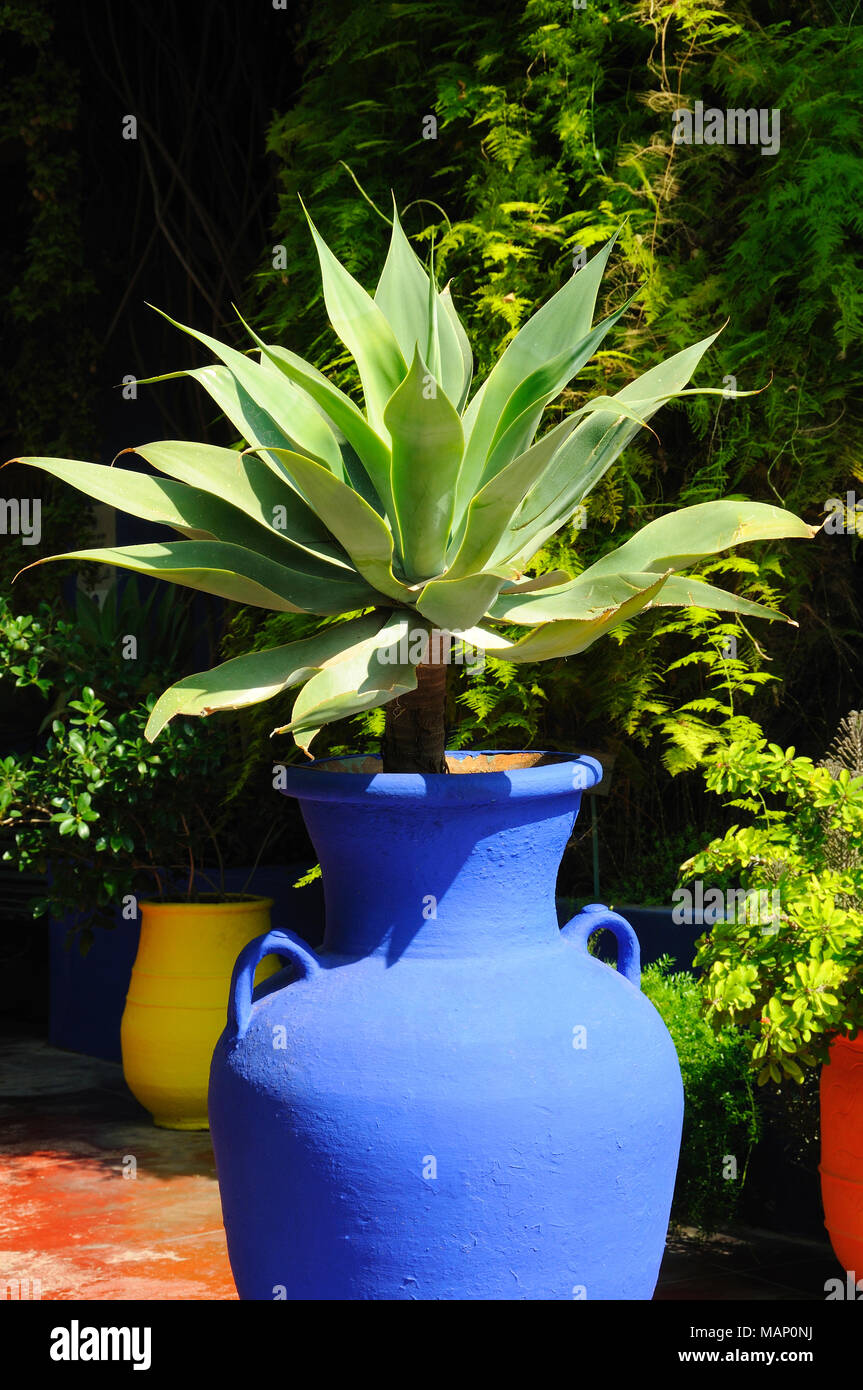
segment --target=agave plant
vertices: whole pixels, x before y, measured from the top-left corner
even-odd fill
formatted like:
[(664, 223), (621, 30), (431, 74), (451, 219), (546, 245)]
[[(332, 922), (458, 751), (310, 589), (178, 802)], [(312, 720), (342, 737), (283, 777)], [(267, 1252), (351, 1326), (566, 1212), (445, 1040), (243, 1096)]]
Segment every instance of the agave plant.
[(245, 325), (255, 345), (246, 355), (195, 329), (175, 324), (210, 350), (214, 364), (168, 376), (190, 376), (203, 386), (246, 443), (240, 450), (174, 440), (130, 449), (165, 477), (71, 460), (34, 457), (19, 459), (67, 482), (93, 498), (179, 532), (181, 540), (69, 552), (49, 558), (104, 562), (251, 605), (283, 612), (345, 617), (306, 639), (243, 655), (172, 685), (155, 703), (146, 732), (151, 740), (173, 718), (247, 706), (300, 686), (286, 730), (305, 751), (323, 724), (385, 705), (384, 769), (444, 771), (444, 667), (421, 638), (438, 631), (517, 663), (573, 656), (640, 611), (658, 605), (695, 606), (775, 619), (779, 613), (678, 572), (745, 540), (813, 536), (814, 528), (778, 507), (738, 499), (703, 503), (661, 516), (578, 575), (526, 573), (532, 557), (572, 515), (620, 453), (663, 403), (680, 395), (716, 333), (674, 355), (611, 396), (599, 396), (535, 439), (545, 409), (588, 362), (628, 305), (593, 324), (596, 299), (614, 237), (522, 326), (474, 394), (472, 352), (447, 285), (442, 291), (411, 248), (394, 209), (389, 250), (373, 297), (347, 272), (308, 219), (320, 261), (325, 304), (334, 330), (357, 364), (364, 408), (293, 351), (264, 341)]

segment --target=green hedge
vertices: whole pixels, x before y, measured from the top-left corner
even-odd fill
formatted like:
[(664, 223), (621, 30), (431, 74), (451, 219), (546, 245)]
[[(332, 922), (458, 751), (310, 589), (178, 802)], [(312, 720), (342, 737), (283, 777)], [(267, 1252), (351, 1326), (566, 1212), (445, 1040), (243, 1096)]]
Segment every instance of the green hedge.
[(684, 1086), (685, 1106), (682, 1146), (671, 1219), (708, 1231), (734, 1218), (739, 1208), (752, 1149), (760, 1137), (760, 1113), (755, 1098), (748, 1050), (731, 1026), (716, 1032), (701, 1014), (702, 991), (691, 973), (670, 973), (667, 958), (643, 970), (642, 987), (663, 1018), (677, 1051)]

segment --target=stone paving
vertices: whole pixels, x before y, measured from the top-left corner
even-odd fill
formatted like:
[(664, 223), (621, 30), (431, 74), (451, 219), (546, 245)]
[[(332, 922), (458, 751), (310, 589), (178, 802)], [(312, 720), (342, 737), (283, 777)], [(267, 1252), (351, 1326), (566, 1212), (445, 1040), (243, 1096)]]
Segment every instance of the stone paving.
[[(5, 1036), (0, 1047), (0, 1285), (10, 1294), (60, 1300), (236, 1300), (226, 1249), (210, 1135), (159, 1130), (126, 1089), (120, 1065), (55, 1049), (37, 1036)], [(670, 1239), (656, 1295), (658, 1300), (715, 1300), (824, 1301), (824, 1281), (841, 1273), (827, 1243), (786, 1239), (767, 1232), (736, 1230), (704, 1239), (695, 1231), (680, 1230)]]

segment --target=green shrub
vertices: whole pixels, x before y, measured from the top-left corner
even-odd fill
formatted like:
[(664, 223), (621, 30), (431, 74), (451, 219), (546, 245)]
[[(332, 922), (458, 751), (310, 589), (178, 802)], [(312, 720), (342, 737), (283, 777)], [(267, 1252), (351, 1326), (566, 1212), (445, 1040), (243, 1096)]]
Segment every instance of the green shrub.
[(839, 1033), (854, 1034), (863, 1024), (863, 774), (858, 764), (860, 739), (846, 720), (846, 738), (838, 740), (825, 767), (761, 738), (732, 743), (709, 761), (704, 774), (707, 788), (729, 799), (726, 805), (749, 816), (750, 824), (733, 826), (681, 866), (682, 874), (722, 888), (735, 885), (752, 895), (745, 907), (739, 903), (700, 941), (696, 964), (705, 969), (703, 988), (707, 1012), (719, 1025), (734, 1024), (745, 1038), (760, 1084), (789, 1077), (801, 1083), (804, 1069), (827, 1061), (830, 1041)]
[(696, 979), (689, 972), (671, 973), (668, 956), (643, 971), (642, 987), (668, 1027), (680, 1061), (685, 1097), (685, 1107), (682, 1146), (671, 1219), (710, 1230), (734, 1217), (739, 1204), (752, 1148), (759, 1138), (759, 1115), (752, 1086), (747, 1048), (732, 1026), (715, 1032), (702, 1015), (702, 992)]
[[(144, 739), (144, 729), (163, 670), (178, 667), (193, 636), (190, 615), (169, 595), (140, 601), (134, 586), (110, 592), (102, 606), (81, 594), (73, 619), (59, 616), (43, 603), (36, 614), (14, 615), (0, 596), (0, 696), (25, 691), (44, 715), (33, 746), (0, 758), (0, 826), (2, 857), (21, 871), (44, 876), (44, 888), (32, 903), (34, 917), (48, 912), (55, 919), (72, 918), (86, 950), (94, 926), (111, 927), (126, 895), (183, 897), (192, 867), (217, 862), (220, 851), (214, 840), (228, 815), (220, 786), (230, 754), (231, 724), (204, 728), (196, 721), (182, 721), (156, 749)], [(137, 632), (141, 642), (134, 659), (123, 659), (121, 645)]]

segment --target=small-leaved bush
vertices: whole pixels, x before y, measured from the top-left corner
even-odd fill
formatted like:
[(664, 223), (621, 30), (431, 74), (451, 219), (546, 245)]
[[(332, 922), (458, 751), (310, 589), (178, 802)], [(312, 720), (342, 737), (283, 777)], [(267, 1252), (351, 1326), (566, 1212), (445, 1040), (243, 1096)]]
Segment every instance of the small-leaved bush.
[(761, 738), (733, 743), (707, 760), (705, 785), (747, 816), (749, 824), (736, 824), (681, 866), (687, 878), (722, 888), (735, 887), (750, 891), (755, 912), (731, 911), (701, 941), (695, 964), (702, 969), (707, 1014), (718, 1026), (735, 1025), (747, 1042), (760, 1084), (789, 1077), (801, 1082), (804, 1071), (828, 1060), (830, 1040), (837, 1034), (853, 1034), (863, 1026), (863, 767), (856, 763), (860, 741), (847, 720), (825, 766)]
[[(156, 750), (143, 734), (164, 664), (179, 659), (190, 629), (167, 604), (139, 603), (134, 592), (121, 602), (111, 593), (103, 609), (84, 596), (73, 618), (59, 617), (45, 604), (37, 614), (13, 615), (0, 597), (0, 687), (26, 690), (43, 706), (44, 718), (34, 747), (0, 758), (0, 828), (3, 860), (44, 880), (32, 904), (35, 917), (46, 913), (79, 929), (83, 948), (90, 944), (93, 926), (112, 927), (127, 895), (180, 898), (189, 896), (192, 871), (218, 861), (223, 798), (216, 793), (229, 752), (230, 725), (203, 728), (197, 721), (178, 721)], [(128, 628), (150, 634), (136, 660), (124, 661), (117, 645)]]

